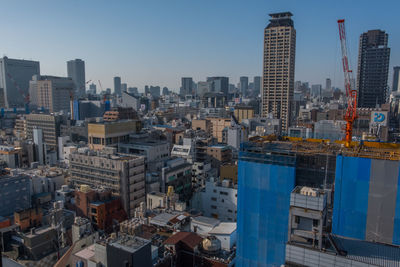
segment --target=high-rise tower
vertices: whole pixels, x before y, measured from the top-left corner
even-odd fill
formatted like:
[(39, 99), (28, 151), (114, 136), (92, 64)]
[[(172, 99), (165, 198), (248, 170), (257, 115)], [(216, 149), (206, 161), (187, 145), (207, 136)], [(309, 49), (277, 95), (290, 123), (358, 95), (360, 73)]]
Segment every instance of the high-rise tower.
[(75, 92), (77, 96), (81, 96), (85, 95), (86, 88), (85, 87), (86, 83), (85, 76), (85, 63), (83, 60), (79, 59), (74, 59), (76, 60), (71, 60), (67, 62), (67, 71), (68, 77), (72, 79), (75, 85)]
[(121, 78), (119, 77), (115, 77), (113, 78), (114, 84), (114, 91), (115, 95), (120, 96), (122, 94), (121, 89)]
[(389, 68), (389, 64), (390, 48), (387, 47), (388, 41), (388, 34), (380, 30), (371, 30), (360, 35), (359, 44), (358, 69), (357, 77), (358, 99), (358, 107), (364, 107), (373, 108), (386, 102), (387, 91), (388, 87), (387, 84)]
[(263, 88), (262, 97), (262, 114), (265, 118), (266, 114), (272, 113), (274, 117), (281, 120), (282, 131), (286, 132), (290, 123), (291, 106), (293, 98), (294, 90), (295, 51), (296, 39), (296, 32), (294, 28), (294, 24), (291, 18), (293, 14), (289, 12), (278, 13), (270, 14), (271, 18), (269, 23), (264, 32)]

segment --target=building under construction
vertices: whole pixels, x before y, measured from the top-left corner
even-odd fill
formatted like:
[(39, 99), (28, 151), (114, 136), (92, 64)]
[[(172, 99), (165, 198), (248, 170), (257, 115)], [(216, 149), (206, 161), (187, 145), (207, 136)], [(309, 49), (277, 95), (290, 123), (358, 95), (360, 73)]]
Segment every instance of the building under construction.
[(400, 164), (400, 145), (373, 142), (353, 143), (347, 146), (344, 141), (333, 142), (317, 139), (284, 138), (282, 141), (272, 137), (255, 137), (249, 142), (242, 144), (239, 156), (238, 173), (238, 234), (237, 261), (239, 265), (277, 266), (285, 263), (286, 244), (288, 240), (288, 229), (291, 191), (298, 185), (327, 190), (328, 219), (332, 234), (372, 242), (383, 242), (390, 245), (399, 245), (400, 223), (400, 190), (396, 190), (400, 182), (399, 176)]

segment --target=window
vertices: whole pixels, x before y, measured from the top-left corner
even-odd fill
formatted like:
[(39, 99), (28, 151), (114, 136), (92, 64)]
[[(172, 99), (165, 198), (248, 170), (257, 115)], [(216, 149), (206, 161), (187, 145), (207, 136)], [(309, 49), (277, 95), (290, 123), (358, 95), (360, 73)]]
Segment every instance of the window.
[(233, 211), (229, 209), (228, 208), (228, 212), (232, 213)]
[(300, 223), (300, 217), (299, 216), (295, 216), (295, 223), (298, 224)]
[(228, 195), (228, 193), (223, 191), (220, 191), (220, 194), (223, 195)]
[(217, 201), (217, 198), (213, 197), (210, 199), (213, 201)]
[(319, 223), (319, 220), (314, 219), (313, 222), (313, 227), (318, 227)]
[(214, 205), (211, 205), (212, 210), (213, 209), (217, 209), (218, 208)]

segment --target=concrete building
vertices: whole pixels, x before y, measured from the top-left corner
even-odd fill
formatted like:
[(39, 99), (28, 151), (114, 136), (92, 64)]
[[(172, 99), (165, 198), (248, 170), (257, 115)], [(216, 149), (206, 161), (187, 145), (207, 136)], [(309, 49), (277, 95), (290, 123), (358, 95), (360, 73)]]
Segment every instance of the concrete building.
[(202, 212), (204, 216), (212, 217), (224, 222), (236, 222), (237, 206), (237, 188), (234, 187), (229, 180), (225, 180), (221, 182), (215, 182), (212, 180), (205, 183), (205, 187), (201, 190), (195, 193), (192, 199), (192, 208), (196, 209)]
[(288, 12), (280, 13), (270, 14), (271, 18), (269, 23), (264, 32), (264, 59), (263, 82), (262, 105), (262, 116), (266, 117), (269, 112), (273, 114), (274, 118), (281, 119), (282, 132), (286, 132), (291, 122), (291, 107), (293, 98), (294, 88), (295, 51), (296, 39), (296, 32), (294, 28), (293, 20), (291, 19), (292, 13)]
[(73, 60), (67, 61), (67, 76), (72, 79), (75, 85), (75, 94), (78, 98), (85, 95), (86, 88), (85, 67), (85, 63), (83, 60), (79, 59), (75, 59)]
[(140, 99), (135, 95), (129, 92), (122, 91), (122, 96), (118, 98), (117, 103), (118, 106), (127, 108), (130, 107), (137, 111), (139, 111), (140, 107)]
[(26, 125), (27, 125), (26, 129), (27, 131), (26, 135), (28, 139), (33, 139), (33, 128), (41, 129), (43, 132), (43, 140), (46, 145), (48, 149), (57, 151), (57, 139), (60, 135), (60, 127), (61, 123), (65, 120), (65, 116), (54, 114), (27, 114), (26, 117)]
[(30, 103), (33, 107), (38, 108), (43, 108), (47, 110), (52, 113), (62, 111), (66, 112), (70, 112), (70, 100), (73, 95), (74, 91), (74, 81), (70, 78), (51, 76), (44, 76), (34, 75), (29, 83), (29, 87)]
[(89, 85), (89, 88), (88, 93), (94, 95), (96, 95), (97, 91), (96, 84), (92, 83)]
[(94, 187), (102, 186), (111, 189), (113, 193), (118, 194), (121, 198), (124, 209), (129, 217), (134, 216), (134, 210), (140, 203), (145, 201), (145, 174), (144, 157), (131, 155), (101, 152), (92, 151), (86, 148), (82, 148), (70, 155), (70, 170), (71, 172), (70, 183), (75, 186), (85, 184)]
[(107, 267), (118, 267), (122, 266), (143, 267), (152, 267), (152, 257), (151, 242), (145, 239), (139, 237), (126, 235), (122, 235), (117, 239), (107, 243), (106, 249), (107, 253)]
[(181, 158), (175, 158), (165, 162), (165, 166), (161, 170), (161, 193), (167, 193), (168, 186), (172, 186), (174, 188), (174, 192), (179, 195), (180, 200), (185, 201), (189, 201), (192, 194), (192, 165)]
[(136, 142), (122, 143), (118, 143), (118, 152), (128, 154), (140, 155), (145, 157), (146, 170), (151, 172), (155, 171), (159, 171), (163, 166), (163, 161), (169, 158), (170, 154), (170, 146), (168, 142), (164, 141), (141, 140)]
[(123, 92), (127, 92), (127, 83), (121, 83), (121, 94)]
[(16, 174), (18, 175), (4, 175), (0, 176), (0, 203), (2, 203), (0, 206), (0, 216), (7, 216), (12, 215), (15, 211), (19, 210), (23, 210), (31, 207), (31, 192), (30, 190), (31, 184), (30, 180), (28, 176), (22, 175)]
[(361, 34), (359, 42), (359, 50), (357, 74), (357, 82), (358, 96), (357, 94), (358, 107), (374, 108), (387, 102), (388, 86), (388, 77), (389, 69), (390, 49), (388, 46), (388, 34), (380, 30), (371, 30), (362, 34)]
[(155, 98), (159, 98), (161, 94), (161, 90), (160, 86), (150, 86), (150, 87), (149, 91), (152, 97)]
[(251, 106), (238, 105), (234, 107), (234, 115), (238, 121), (240, 123), (241, 123), (243, 119), (250, 119), (254, 117), (254, 108)]
[(182, 77), (181, 81), (181, 85), (180, 94), (182, 96), (190, 95), (194, 95), (193, 81), (192, 77)]
[(240, 77), (240, 90), (243, 96), (244, 95), (247, 93), (247, 92), (249, 88), (249, 80), (247, 76), (244, 76)]
[(227, 77), (207, 77), (207, 81), (210, 85), (210, 92), (217, 93), (221, 93), (226, 97), (227, 97), (229, 90), (229, 78)]
[(141, 121), (135, 120), (123, 120), (119, 121), (88, 123), (88, 144), (90, 149), (100, 150), (107, 146), (111, 146), (116, 147), (118, 143), (127, 142), (129, 139), (129, 135), (135, 133), (139, 132), (141, 129)]
[(253, 91), (255, 96), (259, 95), (261, 91), (261, 76), (255, 76), (253, 79)]
[(12, 146), (6, 146), (2, 145), (4, 146), (0, 146), (0, 162), (4, 162), (8, 168), (13, 168), (11, 169), (22, 167), (23, 162), (22, 161), (22, 149), (17, 147), (18, 148), (16, 148)]
[(113, 78), (114, 86), (114, 94), (118, 96), (120, 96), (122, 94), (121, 87), (121, 78), (116, 76), (116, 77)]
[(216, 138), (216, 139), (218, 143), (222, 143), (223, 141), (223, 130), (226, 128), (230, 127), (231, 123), (231, 119), (229, 118), (210, 117), (205, 119), (208, 121), (210, 121), (211, 125), (211, 132), (213, 137)]
[(232, 251), (234, 246), (235, 244), (236, 246), (236, 223), (228, 222), (221, 222), (221, 223), (213, 228), (209, 233), (209, 234), (214, 236), (221, 241), (221, 248), (224, 250), (228, 251)]
[(394, 67), (393, 68), (393, 74), (392, 87), (392, 91), (394, 92), (398, 92), (400, 88), (400, 66), (396, 66)]
[(197, 94), (200, 98), (204, 96), (204, 94), (205, 94), (211, 91), (211, 83), (209, 82), (199, 81), (197, 84)]
[(326, 79), (325, 90), (330, 91), (332, 88), (332, 83), (330, 78), (328, 78)]
[(33, 75), (40, 75), (40, 65), (38, 61), (33, 61), (13, 59), (6, 57), (2, 57), (4, 58), (0, 58), (0, 86), (1, 90), (0, 94), (3, 100), (0, 104), (3, 107), (9, 108), (18, 107), (23, 107), (26, 103), (26, 99), (24, 99), (28, 94), (29, 82), (32, 78)]

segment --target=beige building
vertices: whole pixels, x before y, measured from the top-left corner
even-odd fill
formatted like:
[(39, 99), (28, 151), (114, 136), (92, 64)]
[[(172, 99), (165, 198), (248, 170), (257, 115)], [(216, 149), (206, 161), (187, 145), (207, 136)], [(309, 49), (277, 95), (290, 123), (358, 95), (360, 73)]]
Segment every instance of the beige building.
[(241, 123), (243, 119), (250, 119), (254, 117), (254, 108), (250, 106), (235, 106), (234, 110), (234, 114), (237, 119), (239, 123)]
[(61, 111), (70, 112), (70, 99), (73, 93), (74, 84), (71, 78), (60, 77), (52, 76), (44, 76), (34, 75), (29, 85), (30, 104), (37, 108), (44, 108), (52, 112), (57, 112)]
[(116, 146), (120, 142), (124, 142), (129, 140), (129, 134), (140, 132), (142, 126), (141, 121), (137, 120), (123, 120), (119, 121), (90, 123), (88, 125), (88, 139), (89, 149), (100, 150), (107, 146)]
[(272, 113), (274, 117), (281, 120), (282, 132), (287, 132), (291, 118), (291, 107), (294, 91), (295, 48), (296, 42), (296, 34), (290, 12), (270, 14), (270, 22), (265, 29), (264, 36), (263, 83), (262, 100), (262, 116), (266, 117), (267, 114)]
[(33, 129), (35, 128), (42, 129), (43, 133), (43, 140), (45, 144), (46, 142), (47, 147), (53, 150), (57, 150), (57, 139), (60, 134), (60, 125), (64, 118), (62, 115), (50, 114), (27, 114), (26, 117), (26, 135), (28, 139), (33, 139)]
[(211, 131), (213, 137), (217, 139), (218, 143), (222, 143), (223, 141), (223, 130), (226, 128), (231, 126), (231, 119), (229, 118), (223, 118), (213, 117), (211, 118), (207, 118), (206, 120), (210, 122), (211, 126), (210, 130), (208, 131)]
[(130, 218), (134, 215), (134, 210), (140, 203), (145, 201), (145, 165), (143, 156), (139, 156), (124, 154), (117, 154), (112, 150), (94, 151), (87, 148), (81, 148), (70, 155), (70, 182), (72, 186), (87, 185), (94, 187), (104, 187), (112, 190), (112, 192), (120, 196), (125, 210)]
[(209, 120), (203, 119), (193, 119), (192, 122), (192, 129), (195, 130), (202, 130), (208, 132), (210, 132), (211, 126), (211, 122)]

